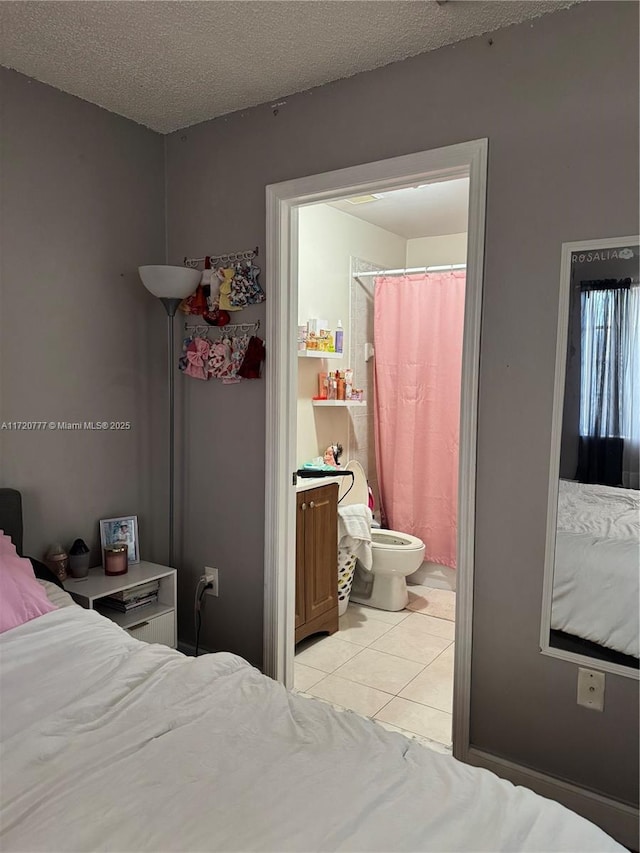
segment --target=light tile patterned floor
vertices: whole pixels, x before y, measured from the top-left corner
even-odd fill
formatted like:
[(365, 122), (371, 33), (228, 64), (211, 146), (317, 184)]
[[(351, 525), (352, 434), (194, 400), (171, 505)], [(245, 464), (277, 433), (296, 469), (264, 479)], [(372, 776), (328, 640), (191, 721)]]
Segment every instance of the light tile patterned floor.
[(447, 752), (451, 750), (455, 592), (414, 585), (409, 587), (410, 597), (408, 608), (396, 614), (350, 603), (346, 614), (340, 620), (340, 631), (332, 636), (321, 635), (304, 640), (296, 649), (294, 688), (303, 694), (327, 701), (339, 709), (350, 709), (371, 718), (389, 730), (401, 732), (439, 751)]

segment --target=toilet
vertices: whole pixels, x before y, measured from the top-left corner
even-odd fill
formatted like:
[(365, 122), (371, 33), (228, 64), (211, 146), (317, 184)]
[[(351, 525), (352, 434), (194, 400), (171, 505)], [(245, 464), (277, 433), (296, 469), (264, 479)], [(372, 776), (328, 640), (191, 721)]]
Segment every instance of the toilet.
[[(408, 602), (406, 578), (420, 567), (424, 559), (425, 543), (417, 537), (399, 531), (376, 529), (372, 526), (372, 550), (373, 560), (371, 572), (357, 567), (350, 596), (351, 601), (384, 610), (397, 611), (404, 609)], [(351, 461), (344, 468), (354, 473), (353, 487), (349, 489), (350, 483), (341, 486), (340, 495), (344, 495), (340, 502), (341, 506), (357, 504), (368, 505), (368, 485), (364, 470), (358, 461)]]

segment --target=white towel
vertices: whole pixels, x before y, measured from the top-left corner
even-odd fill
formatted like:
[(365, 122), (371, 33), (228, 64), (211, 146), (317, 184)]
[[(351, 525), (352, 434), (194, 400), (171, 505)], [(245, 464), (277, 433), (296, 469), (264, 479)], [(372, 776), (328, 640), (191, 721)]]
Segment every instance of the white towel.
[(356, 556), (363, 568), (370, 571), (372, 567), (371, 528), (372, 516), (371, 510), (363, 504), (356, 504), (338, 508), (338, 547)]

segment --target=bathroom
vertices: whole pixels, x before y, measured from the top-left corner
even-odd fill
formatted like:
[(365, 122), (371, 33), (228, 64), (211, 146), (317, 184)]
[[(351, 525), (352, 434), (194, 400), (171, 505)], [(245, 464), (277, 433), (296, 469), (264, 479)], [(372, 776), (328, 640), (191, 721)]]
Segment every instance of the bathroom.
[[(407, 576), (393, 581), (408, 601), (377, 601), (371, 590), (385, 582), (358, 567), (348, 605), (335, 633), (316, 633), (296, 645), (295, 684), (297, 690), (370, 717), (387, 727), (425, 740), (432, 748), (450, 751), (455, 615), (455, 553), (457, 474), (457, 440), (460, 388), (460, 358), (464, 306), (469, 184), (466, 177), (299, 208), (298, 230), (298, 305), (299, 341), (310, 320), (323, 321), (329, 332), (322, 346), (343, 351), (306, 350), (304, 341), (298, 343), (297, 467), (324, 456), (328, 448), (340, 446), (339, 464), (359, 470), (360, 498), (346, 494), (352, 479), (341, 477), (338, 490), (340, 505), (372, 497), (374, 542), (378, 526), (399, 532), (418, 562)], [(406, 385), (401, 364), (412, 363), (411, 344), (433, 365), (440, 410), (423, 447), (416, 439), (426, 427), (415, 420), (416, 405), (410, 383), (396, 393), (396, 386)], [(328, 392), (319, 383), (319, 374), (336, 374), (351, 380), (354, 400), (318, 400)], [(448, 512), (428, 509), (440, 500), (447, 504)], [(423, 417), (429, 432), (430, 409)], [(445, 298), (425, 296), (437, 290)], [(415, 544), (424, 544), (423, 559)]]

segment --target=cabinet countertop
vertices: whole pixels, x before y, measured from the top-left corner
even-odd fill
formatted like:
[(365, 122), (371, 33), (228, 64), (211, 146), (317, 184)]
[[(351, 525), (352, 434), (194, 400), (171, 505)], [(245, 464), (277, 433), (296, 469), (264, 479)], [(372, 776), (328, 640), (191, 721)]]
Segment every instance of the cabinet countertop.
[(337, 475), (339, 476), (311, 478), (298, 478), (298, 480), (295, 488), (297, 493), (326, 485), (336, 484), (340, 485), (346, 479), (350, 479), (343, 476)]

